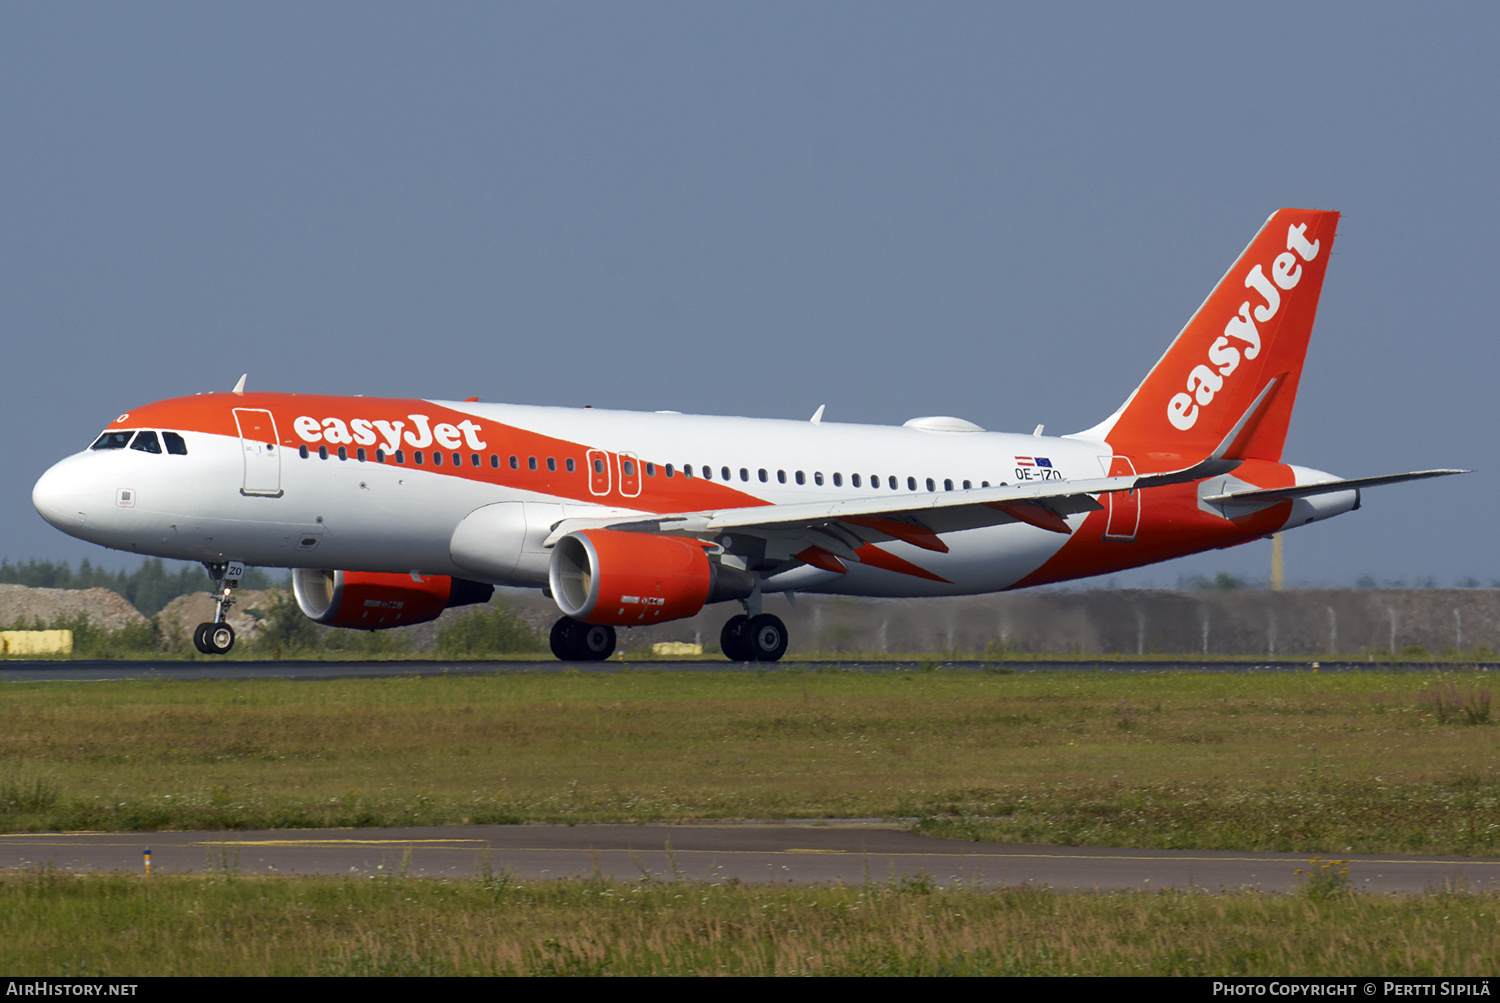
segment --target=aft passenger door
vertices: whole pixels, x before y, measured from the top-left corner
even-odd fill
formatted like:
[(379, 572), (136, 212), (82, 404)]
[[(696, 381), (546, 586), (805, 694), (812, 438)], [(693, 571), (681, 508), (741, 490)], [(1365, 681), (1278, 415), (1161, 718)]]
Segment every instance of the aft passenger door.
[[(1108, 510), (1104, 540), (1134, 541), (1139, 526), (1141, 511), (1141, 489), (1134, 488), (1126, 492), (1114, 491), (1103, 496)], [(1112, 457), (1099, 456), (1099, 461), (1107, 476), (1131, 476), (1136, 473), (1131, 459), (1125, 456), (1116, 455)]]

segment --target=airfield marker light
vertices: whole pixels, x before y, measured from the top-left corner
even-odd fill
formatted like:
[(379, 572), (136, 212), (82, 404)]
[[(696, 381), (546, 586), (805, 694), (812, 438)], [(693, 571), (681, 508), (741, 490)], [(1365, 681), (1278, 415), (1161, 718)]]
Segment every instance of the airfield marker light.
[(144, 870), (145, 876), (150, 877), (151, 873), (151, 850), (148, 845), (144, 850)]

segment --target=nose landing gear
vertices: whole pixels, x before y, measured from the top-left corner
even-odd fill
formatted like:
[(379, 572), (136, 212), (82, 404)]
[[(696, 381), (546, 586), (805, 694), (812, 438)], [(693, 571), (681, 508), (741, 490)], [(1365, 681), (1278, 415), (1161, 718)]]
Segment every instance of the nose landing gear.
[(214, 583), (215, 617), (213, 621), (199, 624), (194, 633), (193, 640), (195, 648), (202, 653), (212, 655), (228, 654), (235, 642), (235, 631), (227, 621), (228, 610), (234, 603), (232, 592), (244, 574), (243, 562), (231, 561), (220, 563), (203, 563)]

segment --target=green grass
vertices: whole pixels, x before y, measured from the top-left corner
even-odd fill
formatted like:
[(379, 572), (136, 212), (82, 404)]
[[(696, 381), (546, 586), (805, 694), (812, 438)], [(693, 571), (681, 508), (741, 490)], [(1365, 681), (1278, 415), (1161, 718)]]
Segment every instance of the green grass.
[(9, 976), (283, 975), (1275, 975), (1492, 976), (1500, 949), (1499, 898), (1491, 894), (1406, 896), (1147, 893), (1067, 895), (1026, 888), (937, 890), (922, 880), (817, 888), (582, 881), (522, 883), (494, 873), (466, 882), (404, 879), (399, 873), (376, 879), (245, 879), (228, 868), (215, 877), (66, 876), (49, 873), (0, 875), (0, 928)]
[(902, 817), (935, 836), (1039, 843), (1284, 850), (1322, 854), (1424, 852), (1489, 855), (1500, 850), (1500, 734), (1492, 724), (1443, 711), (1446, 700), (1484, 689), (1485, 675), (1341, 674), (1110, 674), (928, 672), (871, 674), (779, 670), (730, 673), (517, 674), (371, 680), (9, 683), (0, 688), (0, 827), (9, 830), (312, 827), (539, 821), (664, 821), (731, 818)]

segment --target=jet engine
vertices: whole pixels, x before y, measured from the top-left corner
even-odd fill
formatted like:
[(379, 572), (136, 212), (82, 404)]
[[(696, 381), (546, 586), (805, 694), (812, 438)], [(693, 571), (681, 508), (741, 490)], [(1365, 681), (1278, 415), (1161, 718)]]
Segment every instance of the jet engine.
[(331, 571), (300, 569), (293, 571), (293, 590), (301, 612), (318, 623), (330, 626), (369, 630), (386, 629), (435, 620), (446, 608), (487, 602), (493, 594), (494, 586), (445, 576), (423, 576), (416, 578), (410, 574)]
[(643, 625), (694, 616), (705, 604), (748, 597), (755, 587), (752, 574), (711, 559), (706, 549), (713, 546), (696, 539), (616, 530), (581, 530), (564, 535), (554, 546), (548, 570), (552, 596), (563, 613), (577, 621), (605, 625)]

